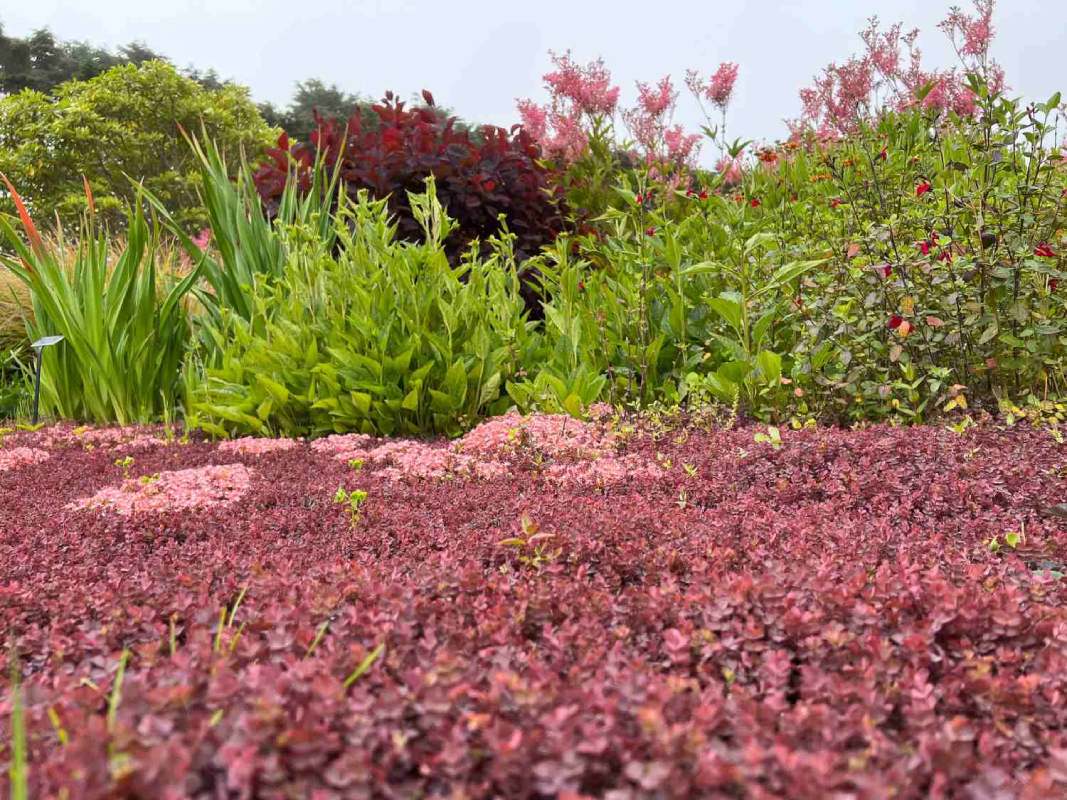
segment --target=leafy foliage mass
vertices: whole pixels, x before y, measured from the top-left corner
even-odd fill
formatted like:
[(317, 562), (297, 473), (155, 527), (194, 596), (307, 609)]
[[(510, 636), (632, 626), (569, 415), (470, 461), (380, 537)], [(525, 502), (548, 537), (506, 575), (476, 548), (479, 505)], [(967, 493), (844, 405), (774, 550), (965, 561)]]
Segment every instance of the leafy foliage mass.
[(448, 262), (443, 245), (453, 226), (435, 195), (432, 178), (425, 192), (408, 197), (409, 209), (422, 230), (423, 244), (396, 241), (384, 200), (370, 202), (364, 193), (355, 204), (344, 199), (336, 220), (336, 254), (308, 227), (287, 226), (283, 239), (287, 252), (283, 275), (274, 281), (261, 274), (246, 317), (224, 306), (216, 323), (202, 322), (201, 371), (189, 373), (186, 403), (190, 424), (217, 433), (254, 433), (319, 434), (345, 430), (380, 433), (438, 432), (455, 434), (491, 410), (502, 410), (502, 386), (519, 371), (533, 339), (524, 312), (510, 239), (491, 241), (488, 254), (469, 253), (454, 267)]
[(11, 193), (20, 206), (29, 241), (28, 247), (6, 219), (0, 218), (0, 241), (13, 255), (0, 254), (0, 263), (31, 291), (32, 309), (27, 328), (30, 340), (57, 334), (64, 337), (63, 345), (46, 349), (42, 359), (41, 406), (63, 418), (102, 422), (149, 422), (174, 411), (178, 373), (190, 332), (183, 299), (199, 276), (196, 269), (180, 279), (158, 275), (159, 229), (150, 227), (138, 206), (128, 212), (129, 224), (124, 248), (118, 255), (109, 248), (109, 238), (92, 213), (85, 217), (80, 239), (71, 246), (62, 239), (43, 239), (28, 216), (17, 193)]
[[(556, 462), (526, 459), (517, 440), (511, 477), (487, 480), (397, 480), (371, 461), (356, 467), (303, 443), (260, 455), (225, 452), (207, 443), (135, 445), (88, 432), (61, 437), (55, 429), (8, 437), (0, 452), (44, 450), (52, 458), (0, 474), (0, 648), (18, 650), (31, 796), (117, 796), (260, 797), (393, 795), (540, 796), (720, 797), (945, 796), (1049, 798), (1067, 793), (1062, 699), (1067, 689), (1067, 586), (1061, 576), (1067, 554), (1062, 520), (1043, 513), (1062, 498), (1062, 451), (1046, 430), (872, 428), (862, 431), (783, 431), (777, 443), (756, 444), (753, 427), (710, 433), (694, 428), (629, 439), (623, 453), (661, 466), (606, 488), (548, 481), (541, 473)], [(192, 510), (128, 515), (65, 508), (95, 491), (125, 482), (116, 461), (131, 454), (128, 481), (151, 489), (155, 475), (241, 462), (252, 480), (241, 500)], [(366, 493), (356, 520), (334, 500), (338, 487)], [(11, 688), (0, 687), (0, 730), (11, 730)], [(9, 759), (8, 738), (0, 737), (0, 764)]]
[(425, 105), (409, 108), (390, 93), (371, 109), (372, 119), (356, 113), (346, 122), (319, 118), (319, 127), (306, 142), (293, 142), (284, 134), (254, 178), (270, 212), (290, 177), (304, 187), (315, 162), (323, 163), (328, 170), (338, 169), (346, 192), (353, 199), (364, 189), (375, 199), (387, 199), (389, 211), (395, 215), (399, 238), (409, 241), (422, 241), (423, 231), (411, 208), (407, 193), (420, 192), (427, 177), (435, 178), (439, 200), (457, 224), (445, 245), (450, 257), (455, 260), (476, 238), (485, 241), (502, 231), (500, 220), (515, 237), (515, 252), (520, 261), (539, 252), (541, 246), (552, 241), (563, 223), (549, 171), (539, 163), (540, 149), (523, 129), (508, 131), (487, 125), (473, 132), (438, 109), (428, 91), (423, 93)]
[(278, 108), (270, 103), (259, 104), (259, 110), (270, 127), (283, 129), (291, 139), (307, 142), (319, 126), (317, 116), (322, 118), (348, 120), (353, 114), (370, 113), (370, 102), (350, 93), (345, 92), (334, 84), (327, 84), (315, 78), (297, 82), (291, 101), (283, 108)]
[[(268, 144), (272, 136), (243, 87), (229, 85), (207, 90), (162, 61), (151, 61), (138, 65), (118, 66), (90, 80), (63, 83), (50, 96), (30, 89), (0, 99), (0, 167), (24, 197), (38, 221), (46, 225), (57, 213), (62, 221), (75, 227), (85, 207), (84, 181), (88, 179), (96, 198), (97, 212), (114, 227), (124, 223), (123, 209), (133, 198), (137, 181), (156, 194), (186, 227), (197, 230), (206, 221), (197, 193), (197, 161), (184, 139), (181, 131), (203, 132), (234, 157), (242, 149), (255, 153)], [(8, 212), (15, 210), (10, 197), (2, 198), (0, 208)]]
[(139, 65), (147, 61), (166, 59), (140, 43), (132, 42), (115, 52), (84, 42), (57, 41), (53, 33), (46, 28), (37, 30), (23, 38), (5, 35), (0, 24), (0, 94), (15, 94), (27, 88), (48, 95), (56, 86), (71, 80), (88, 80), (116, 66), (128, 64)]

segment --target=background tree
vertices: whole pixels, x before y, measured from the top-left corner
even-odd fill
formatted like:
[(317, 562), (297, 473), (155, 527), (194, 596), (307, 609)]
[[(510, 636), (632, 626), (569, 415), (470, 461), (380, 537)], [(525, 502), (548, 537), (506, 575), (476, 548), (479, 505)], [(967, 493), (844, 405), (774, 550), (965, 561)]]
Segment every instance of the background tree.
[(315, 77), (297, 83), (293, 97), (286, 109), (279, 109), (268, 103), (260, 104), (259, 109), (268, 124), (284, 129), (291, 138), (306, 141), (316, 127), (314, 116), (316, 111), (326, 119), (347, 120), (354, 112), (369, 112), (370, 101), (357, 95), (346, 93), (335, 84), (326, 84)]
[[(24, 38), (6, 36), (0, 23), (0, 94), (13, 94), (28, 88), (48, 94), (57, 86), (70, 80), (88, 80), (116, 66), (127, 64), (139, 65), (154, 60), (169, 61), (166, 57), (141, 42), (135, 41), (120, 47), (114, 52), (84, 41), (59, 41), (49, 29), (45, 28), (33, 32)], [(213, 69), (202, 73), (190, 66), (182, 72), (205, 88), (218, 89), (224, 83)]]
[[(141, 182), (161, 199), (180, 221), (192, 229), (203, 224), (205, 216), (197, 195), (198, 177), (194, 156), (180, 130), (213, 138), (235, 167), (242, 151), (253, 159), (276, 137), (251, 102), (246, 88), (230, 84), (217, 89), (206, 89), (165, 62), (157, 60), (117, 66), (87, 81), (73, 80), (55, 87), (53, 96), (29, 89), (0, 99), (0, 167), (31, 206), (33, 214), (43, 221), (57, 216), (63, 222), (75, 222), (85, 207), (83, 176), (89, 181), (95, 195), (97, 212), (116, 224), (123, 204), (132, 197), (130, 178)], [(14, 211), (9, 197), (0, 198), (0, 211)]]

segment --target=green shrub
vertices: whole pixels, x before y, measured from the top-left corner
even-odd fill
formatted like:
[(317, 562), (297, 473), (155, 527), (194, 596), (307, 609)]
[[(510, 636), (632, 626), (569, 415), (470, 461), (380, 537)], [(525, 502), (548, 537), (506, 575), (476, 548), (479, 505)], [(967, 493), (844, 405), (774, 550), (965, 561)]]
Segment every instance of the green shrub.
[(223, 304), (217, 317), (202, 317), (204, 330), (186, 373), (186, 399), (190, 424), (219, 435), (268, 432), (289, 435), (311, 435), (351, 430), (382, 434), (457, 433), (484, 414), (502, 411), (509, 403), (502, 395), (505, 383), (517, 373), (535, 344), (526, 318), (509, 237), (491, 240), (486, 257), (472, 249), (455, 268), (450, 265), (443, 245), (453, 226), (437, 199), (432, 179), (424, 193), (408, 195), (411, 207), (423, 230), (424, 243), (399, 242), (384, 201), (371, 201), (363, 194), (354, 203), (342, 197), (335, 221), (336, 247), (331, 247), (315, 226), (307, 222), (275, 227), (286, 254), (285, 269), (277, 276), (257, 280), (248, 318)]
[[(243, 148), (255, 156), (274, 138), (244, 88), (230, 85), (208, 90), (161, 60), (115, 67), (87, 81), (71, 80), (56, 87), (52, 96), (28, 90), (0, 98), (0, 168), (19, 189), (37, 220), (51, 220), (56, 213), (65, 224), (76, 227), (85, 206), (82, 180), (87, 180), (96, 196), (97, 213), (114, 228), (124, 223), (125, 208), (134, 198), (133, 179), (154, 193), (183, 225), (192, 230), (204, 225), (205, 214), (198, 197), (198, 160), (182, 138), (181, 127), (193, 131), (203, 128), (222, 150), (235, 154)], [(10, 198), (1, 198), (0, 211), (14, 211)]]

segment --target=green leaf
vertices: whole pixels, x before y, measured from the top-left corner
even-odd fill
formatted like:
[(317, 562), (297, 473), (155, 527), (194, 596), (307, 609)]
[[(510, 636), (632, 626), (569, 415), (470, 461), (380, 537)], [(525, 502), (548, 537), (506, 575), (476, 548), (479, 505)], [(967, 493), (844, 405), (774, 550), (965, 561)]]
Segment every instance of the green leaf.
[(708, 306), (727, 322), (739, 336), (741, 332), (741, 321), (742, 309), (740, 303), (723, 296), (706, 299)]
[(776, 386), (780, 383), (782, 361), (780, 355), (771, 351), (764, 350), (759, 352), (756, 358), (756, 363), (766, 382), (772, 386)]
[(363, 392), (354, 391), (350, 391), (349, 395), (355, 407), (362, 415), (366, 415), (370, 413), (371, 405), (371, 395)]
[(419, 404), (419, 392), (417, 388), (414, 388), (404, 396), (401, 406), (404, 410), (417, 411)]

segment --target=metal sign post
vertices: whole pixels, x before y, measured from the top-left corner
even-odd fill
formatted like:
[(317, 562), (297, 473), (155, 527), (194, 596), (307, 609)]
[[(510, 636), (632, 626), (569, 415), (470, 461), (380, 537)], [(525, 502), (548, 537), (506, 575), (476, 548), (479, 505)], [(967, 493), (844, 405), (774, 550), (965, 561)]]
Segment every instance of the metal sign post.
[(43, 348), (57, 344), (65, 338), (61, 335), (53, 335), (44, 337), (32, 343), (31, 346), (35, 352), (35, 385), (32, 424), (37, 426), (39, 417), (39, 405), (42, 365), (42, 360)]

